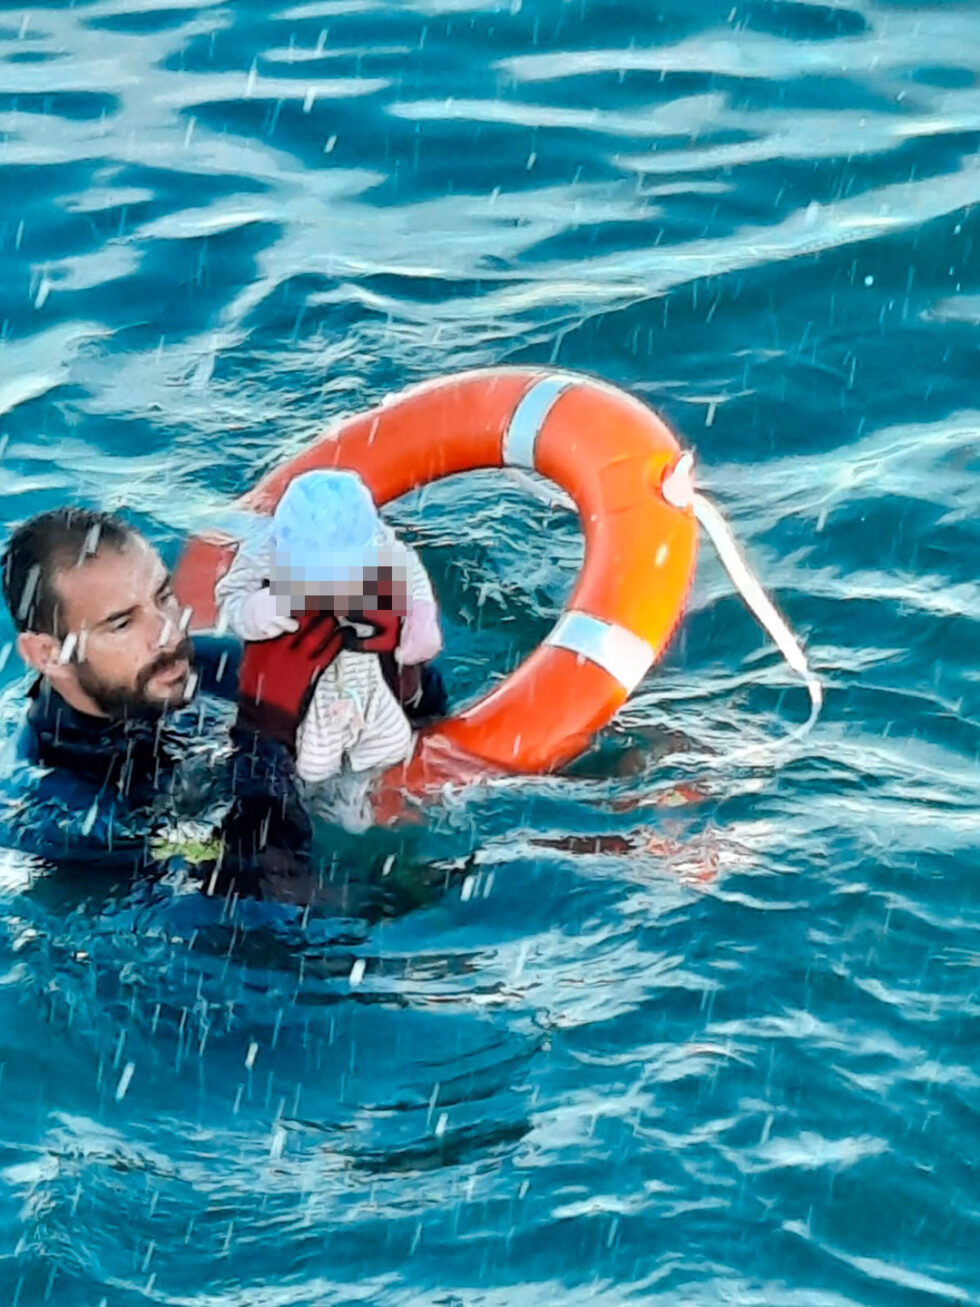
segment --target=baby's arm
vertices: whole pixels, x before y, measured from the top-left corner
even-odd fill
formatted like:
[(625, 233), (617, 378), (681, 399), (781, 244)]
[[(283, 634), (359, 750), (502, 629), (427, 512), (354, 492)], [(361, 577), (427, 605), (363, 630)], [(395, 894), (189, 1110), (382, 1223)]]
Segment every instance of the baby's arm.
[(228, 571), (215, 585), (215, 598), (219, 608), (219, 622), (244, 640), (252, 641), (269, 639), (298, 628), (296, 621), (287, 614), (281, 614), (268, 586), (269, 560), (267, 547), (250, 547), (247, 542), (241, 542)]
[(395, 652), (396, 661), (404, 665), (413, 665), (430, 661), (441, 651), (443, 644), (438, 607), (428, 573), (415, 550), (398, 539), (390, 527), (385, 527), (386, 533), (406, 553), (408, 566), (407, 587), (407, 611), (398, 648)]
[(228, 570), (215, 584), (215, 599), (218, 606), (221, 623), (240, 636), (239, 624), (243, 606), (250, 596), (262, 589), (267, 578), (267, 570), (258, 551), (249, 550), (247, 544), (243, 542), (238, 546)]

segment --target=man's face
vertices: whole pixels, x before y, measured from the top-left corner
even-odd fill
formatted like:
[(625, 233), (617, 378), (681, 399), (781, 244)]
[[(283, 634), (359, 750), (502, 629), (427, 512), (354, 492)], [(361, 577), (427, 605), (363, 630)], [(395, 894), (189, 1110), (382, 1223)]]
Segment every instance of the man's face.
[(191, 643), (180, 626), (180, 609), (168, 574), (155, 550), (137, 535), (121, 550), (106, 546), (78, 566), (70, 565), (56, 573), (54, 583), (61, 600), (61, 621), (68, 634), (61, 642), (60, 666), (102, 713), (114, 717), (133, 712), (154, 713), (186, 701), (193, 654)]

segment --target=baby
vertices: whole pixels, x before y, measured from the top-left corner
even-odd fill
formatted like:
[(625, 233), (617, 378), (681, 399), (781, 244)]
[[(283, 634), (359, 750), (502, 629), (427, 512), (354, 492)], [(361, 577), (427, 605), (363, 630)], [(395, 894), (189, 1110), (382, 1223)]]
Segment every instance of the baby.
[(309, 703), (296, 731), (297, 772), (304, 781), (318, 782), (338, 774), (346, 762), (353, 771), (392, 765), (411, 756), (414, 736), (405, 709), (416, 708), (422, 695), (421, 667), (443, 647), (438, 612), (429, 577), (417, 556), (382, 521), (366, 487), (354, 472), (320, 470), (304, 474), (291, 481), (270, 522), (257, 520), (215, 591), (224, 623), (245, 641), (268, 641), (298, 631), (303, 614), (318, 610), (334, 615), (342, 629), (335, 653), (318, 673)]

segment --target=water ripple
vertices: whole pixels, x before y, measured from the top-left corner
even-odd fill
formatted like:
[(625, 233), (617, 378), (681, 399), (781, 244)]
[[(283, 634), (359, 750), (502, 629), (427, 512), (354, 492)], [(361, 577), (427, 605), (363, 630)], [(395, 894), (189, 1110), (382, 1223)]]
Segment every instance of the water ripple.
[[(94, 869), (59, 875), (11, 849), (0, 853), (0, 996), (4, 1025), (0, 1190), (4, 1302), (195, 1304), (705, 1302), (821, 1307), (909, 1307), (980, 1299), (976, 1037), (980, 1000), (976, 863), (978, 774), (976, 376), (980, 20), (975, 5), (848, 0), (708, 4), (489, 0), (319, 0), (263, 10), (192, 1), (98, 0), (7, 12), (0, 28), (0, 477), (4, 525), (69, 498), (130, 510), (171, 554), (184, 532), (217, 522), (231, 498), (334, 419), (430, 375), (504, 362), (584, 368), (629, 388), (664, 412), (697, 451), (700, 484), (722, 505), (828, 684), (817, 732), (769, 766), (725, 761), (745, 739), (777, 739), (805, 708), (706, 549), (678, 641), (600, 743), (564, 777), (486, 786), (390, 846), (374, 835), (336, 848), (330, 890), (318, 908), (206, 900), (177, 868), (155, 885), (124, 885)], [(538, 484), (486, 474), (439, 485), (393, 508), (429, 565), (444, 605), (452, 690), (465, 699), (533, 649), (564, 604), (583, 555), (575, 514)], [(0, 627), (0, 725), (11, 732), (25, 683), (8, 626)]]

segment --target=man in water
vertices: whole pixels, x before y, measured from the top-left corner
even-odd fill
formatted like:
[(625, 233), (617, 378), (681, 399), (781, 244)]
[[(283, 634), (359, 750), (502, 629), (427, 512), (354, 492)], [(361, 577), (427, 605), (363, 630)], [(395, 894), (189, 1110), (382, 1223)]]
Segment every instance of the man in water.
[[(100, 864), (145, 866), (164, 817), (172, 823), (189, 791), (187, 776), (197, 758), (199, 779), (223, 775), (232, 801), (216, 838), (204, 841), (204, 855), (228, 878), (304, 867), (310, 826), (294, 791), (292, 760), (287, 750), (252, 733), (231, 730), (235, 751), (222, 762), (211, 741), (201, 739), (209, 696), (236, 699), (239, 646), (232, 640), (189, 638), (169, 575), (158, 553), (138, 531), (111, 514), (68, 508), (42, 513), (15, 529), (2, 560), (2, 593), (17, 630), (16, 651), (38, 675), (29, 692), (30, 703), (13, 749), (13, 767), (4, 768), (8, 802), (0, 807), (1, 843), (72, 863), (95, 857)], [(200, 690), (207, 692), (199, 707), (191, 708), (191, 700)]]
[[(239, 682), (242, 646), (231, 637), (189, 635), (164, 562), (142, 534), (114, 515), (63, 507), (34, 517), (15, 530), (0, 563), (3, 596), (17, 629), (17, 650), (23, 662), (37, 673), (11, 758), (0, 765), (0, 849), (13, 847), (74, 868), (86, 862), (114, 872), (142, 872), (177, 857), (196, 869), (208, 890), (349, 908), (348, 889), (319, 874), (311, 820), (296, 787), (295, 752), (266, 721), (268, 704), (249, 692), (247, 675)], [(306, 685), (318, 669), (316, 616), (308, 632), (281, 651), (290, 664), (279, 672), (296, 700), (289, 705), (297, 726)], [(437, 669), (426, 667), (430, 683), (419, 704), (419, 716), (443, 709), (444, 690)], [(343, 837), (332, 828), (327, 852), (334, 863)], [(285, 688), (279, 684), (274, 706), (280, 727)]]

